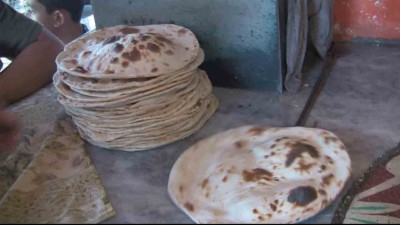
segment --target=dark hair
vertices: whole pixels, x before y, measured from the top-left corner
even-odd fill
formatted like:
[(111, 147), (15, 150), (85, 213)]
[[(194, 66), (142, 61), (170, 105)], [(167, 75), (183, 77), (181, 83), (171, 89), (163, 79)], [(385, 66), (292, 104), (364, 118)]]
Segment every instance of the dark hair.
[(75, 22), (80, 22), (84, 6), (84, 0), (36, 0), (40, 3), (44, 5), (46, 9), (49, 14), (57, 10), (61, 9), (65, 10), (70, 13), (71, 19)]

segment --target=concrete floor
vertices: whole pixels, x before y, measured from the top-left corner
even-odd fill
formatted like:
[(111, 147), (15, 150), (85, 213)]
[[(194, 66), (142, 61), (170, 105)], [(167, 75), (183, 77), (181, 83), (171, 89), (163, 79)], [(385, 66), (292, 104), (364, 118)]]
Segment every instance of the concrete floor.
[[(154, 150), (135, 153), (118, 152), (95, 147), (88, 144), (87, 147), (107, 193), (116, 211), (117, 215), (103, 223), (192, 223), (192, 221), (172, 203), (167, 194), (167, 183), (170, 170), (180, 154), (193, 144), (206, 137), (227, 129), (249, 124), (262, 124), (270, 126), (294, 126), (302, 110), (321, 69), (321, 64), (312, 60), (305, 68), (308, 86), (303, 88), (299, 94), (286, 93), (282, 95), (276, 93), (219, 88), (215, 88), (214, 92), (220, 101), (220, 107), (208, 123), (196, 134), (184, 140)], [(399, 77), (400, 65), (400, 45), (389, 46), (352, 43), (354, 44), (338, 46), (341, 54), (320, 97), (311, 113), (307, 126), (327, 129), (336, 133), (347, 146), (352, 159), (354, 178), (367, 168), (374, 158), (393, 147), (400, 141), (400, 81)], [(21, 118), (25, 126), (55, 119), (57, 112), (63, 108), (57, 103), (53, 90), (39, 92), (33, 99), (34, 105), (21, 103), (14, 109)], [(330, 223), (332, 215), (339, 198), (332, 206), (306, 222), (313, 223)], [(18, 111), (26, 111), (25, 115), (18, 114)]]
[[(397, 146), (400, 140), (400, 45), (389, 45), (361, 43), (353, 43), (349, 45), (339, 45), (341, 54), (323, 91), (310, 115), (307, 126), (311, 126), (317, 123), (319, 128), (331, 130), (338, 135), (347, 147), (352, 160), (353, 178), (360, 176), (369, 166), (373, 160), (388, 150)], [(313, 223), (325, 223), (330, 222), (338, 201), (329, 208), (314, 218), (306, 222)]]

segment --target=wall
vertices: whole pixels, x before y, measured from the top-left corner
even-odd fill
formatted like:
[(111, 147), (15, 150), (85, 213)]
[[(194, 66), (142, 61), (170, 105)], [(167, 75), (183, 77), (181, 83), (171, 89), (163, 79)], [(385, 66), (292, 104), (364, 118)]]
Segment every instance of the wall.
[(349, 40), (356, 37), (371, 38), (394, 39), (400, 39), (400, 0), (334, 0), (334, 13), (335, 27), (334, 25), (335, 40), (339, 41), (344, 40)]
[(91, 1), (97, 28), (113, 26), (120, 24), (135, 25), (165, 23), (174, 23), (187, 27), (195, 33), (206, 54), (206, 61), (202, 66), (207, 72), (214, 85), (236, 88), (277, 91), (283, 92), (281, 47), (279, 31), (278, 12), (278, 0), (191, 0), (120, 0), (116, 1), (104, 0)]

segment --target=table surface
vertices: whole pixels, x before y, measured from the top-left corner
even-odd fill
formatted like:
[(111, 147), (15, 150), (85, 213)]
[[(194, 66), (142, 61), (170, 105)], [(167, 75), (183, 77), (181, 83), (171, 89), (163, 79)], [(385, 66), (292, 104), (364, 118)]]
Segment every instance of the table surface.
[[(247, 91), (223, 88), (214, 88), (214, 92), (220, 101), (220, 105), (216, 113), (204, 126), (200, 131), (185, 139), (156, 149), (133, 153), (103, 149), (87, 143), (86, 147), (99, 174), (108, 196), (117, 214), (103, 223), (193, 223), (190, 219), (172, 203), (167, 193), (167, 186), (169, 174), (173, 165), (182, 152), (197, 142), (206, 137), (228, 129), (250, 124), (262, 124), (270, 126), (289, 126), (295, 123), (308, 95), (308, 91), (296, 96), (283, 96), (277, 93), (267, 92)], [(56, 101), (56, 91), (54, 87), (49, 86), (10, 108), (21, 118), (24, 128), (56, 120), (59, 115), (65, 113), (63, 107)], [(266, 102), (260, 106), (258, 102)]]
[[(312, 88), (306, 87), (296, 95), (222, 88), (214, 88), (214, 92), (220, 101), (220, 105), (216, 113), (199, 132), (181, 141), (148, 151), (132, 153), (115, 151), (103, 149), (87, 144), (87, 149), (98, 172), (110, 200), (116, 212), (116, 216), (103, 223), (194, 223), (172, 203), (167, 193), (167, 186), (170, 170), (180, 154), (193, 144), (206, 137), (228, 129), (250, 124), (259, 124), (273, 127), (294, 126)], [(367, 46), (362, 48), (355, 47), (346, 56), (339, 58), (324, 90), (310, 115), (307, 126), (311, 127), (316, 126), (333, 131), (340, 137), (347, 147), (352, 160), (353, 178), (359, 176), (370, 164), (372, 160), (397, 145), (400, 140), (400, 121), (396, 112), (400, 112), (400, 83), (396, 75), (400, 69), (400, 64), (390, 61), (397, 58), (400, 48)], [(21, 118), (23, 126), (33, 126), (38, 123), (54, 120), (60, 113), (64, 113), (63, 107), (57, 102), (54, 88), (50, 86), (10, 108)], [(332, 205), (306, 222), (313, 223), (330, 223), (335, 208), (340, 199), (339, 197)], [(370, 81), (375, 79), (378, 73), (380, 78), (372, 87)]]

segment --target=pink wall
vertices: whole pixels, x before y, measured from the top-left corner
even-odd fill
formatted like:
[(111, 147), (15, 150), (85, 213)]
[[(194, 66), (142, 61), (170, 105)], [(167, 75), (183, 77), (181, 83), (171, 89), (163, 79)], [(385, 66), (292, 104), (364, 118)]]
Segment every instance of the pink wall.
[(349, 40), (356, 37), (392, 39), (400, 39), (400, 0), (334, 0), (334, 17), (335, 23), (334, 28), (335, 40)]

